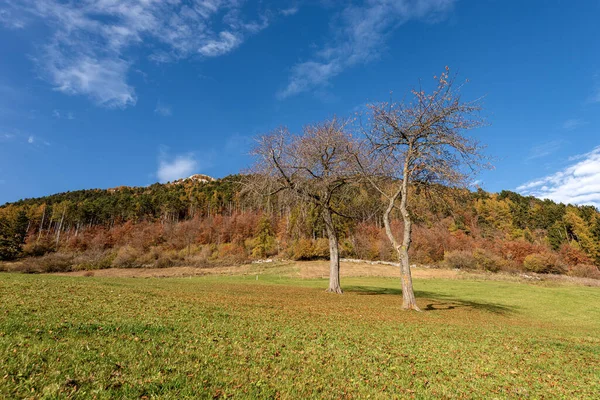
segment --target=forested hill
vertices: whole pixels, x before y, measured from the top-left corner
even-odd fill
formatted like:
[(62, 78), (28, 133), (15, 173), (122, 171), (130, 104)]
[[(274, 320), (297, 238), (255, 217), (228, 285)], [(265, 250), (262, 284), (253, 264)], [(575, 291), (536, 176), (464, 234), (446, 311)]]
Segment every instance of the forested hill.
[[(151, 265), (165, 254), (172, 258), (169, 264), (186, 257), (200, 258), (202, 263), (214, 260), (242, 260), (275, 255), (293, 258), (310, 258), (326, 256), (327, 244), (317, 210), (306, 205), (289, 203), (282, 197), (259, 199), (241, 194), (241, 175), (233, 175), (222, 179), (203, 181), (191, 179), (145, 187), (122, 187), (104, 190), (80, 190), (0, 205), (0, 258), (5, 260), (56, 253), (74, 257), (94, 252), (94, 257), (106, 257), (114, 267), (124, 257), (128, 266)], [(540, 257), (549, 271), (566, 271), (574, 265), (600, 264), (600, 213), (594, 207), (566, 205), (524, 196), (509, 191), (493, 194), (480, 190), (473, 192), (446, 189), (443, 194), (414, 191), (413, 205), (416, 210), (412, 259), (419, 263), (455, 263), (457, 267), (469, 267), (491, 259), (489, 269), (524, 267), (527, 256)], [(350, 218), (337, 217), (343, 256), (384, 260), (393, 259), (393, 253), (384, 235), (380, 218), (381, 204), (377, 194), (365, 187), (357, 187), (342, 202)], [(153, 261), (143, 258), (150, 250), (155, 252)], [(396, 220), (396, 229), (402, 224)], [(132, 253), (125, 258), (124, 251)]]
[(63, 223), (67, 225), (112, 225), (128, 221), (146, 221), (163, 220), (178, 221), (200, 214), (222, 213), (227, 209), (231, 210), (236, 204), (241, 176), (233, 175), (217, 180), (210, 179), (203, 181), (195, 178), (203, 175), (194, 175), (192, 177), (165, 184), (156, 183), (146, 187), (132, 187), (124, 186), (108, 189), (92, 189), (67, 192), (36, 198), (22, 200), (0, 206), (0, 210), (10, 214), (23, 210), (31, 221), (40, 222), (45, 213), (48, 223), (64, 217)]

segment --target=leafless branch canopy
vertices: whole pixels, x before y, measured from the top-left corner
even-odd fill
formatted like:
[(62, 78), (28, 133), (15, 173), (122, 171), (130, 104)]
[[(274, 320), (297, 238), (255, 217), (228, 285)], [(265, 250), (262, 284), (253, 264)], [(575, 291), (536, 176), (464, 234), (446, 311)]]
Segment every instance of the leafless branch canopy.
[(475, 140), (464, 135), (465, 131), (485, 125), (479, 113), (481, 109), (480, 100), (469, 102), (462, 102), (460, 92), (462, 85), (456, 86), (454, 77), (450, 77), (448, 67), (436, 80), (438, 85), (431, 93), (427, 93), (420, 88), (412, 90), (413, 100), (409, 103), (384, 102), (369, 105), (369, 126), (365, 132), (369, 145), (368, 159), (378, 161), (371, 165), (371, 174), (389, 177), (402, 180), (406, 178), (415, 185), (423, 183), (430, 184), (436, 183), (451, 186), (460, 186), (468, 183), (473, 174), (488, 166), (482, 151), (483, 147)]
[(287, 128), (281, 127), (257, 139), (257, 144), (253, 150), (253, 154), (257, 161), (252, 172), (261, 180), (259, 187), (263, 194), (273, 194), (283, 191), (290, 191), (303, 200), (312, 202), (321, 207), (330, 207), (333, 196), (350, 180), (354, 170), (351, 166), (353, 161), (352, 155), (355, 144), (351, 135), (345, 130), (347, 122), (334, 118), (328, 121), (304, 127), (302, 135), (295, 135), (289, 132)]

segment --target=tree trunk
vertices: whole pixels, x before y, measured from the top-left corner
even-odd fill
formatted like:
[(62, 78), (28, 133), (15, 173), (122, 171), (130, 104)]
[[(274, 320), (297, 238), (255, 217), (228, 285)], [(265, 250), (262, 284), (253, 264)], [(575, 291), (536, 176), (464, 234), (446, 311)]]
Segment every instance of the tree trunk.
[(59, 242), (60, 238), (61, 230), (63, 226), (64, 219), (66, 208), (66, 206), (63, 210), (62, 216), (59, 224), (58, 229), (56, 236), (56, 248), (58, 249)]
[(330, 270), (329, 285), (327, 292), (331, 293), (342, 294), (343, 292), (340, 285), (340, 280), (339, 271), (340, 267), (339, 262), (339, 244), (337, 235), (331, 214), (331, 211), (325, 207), (323, 210), (323, 217), (329, 241), (330, 261)]
[(413, 289), (411, 272), (410, 268), (408, 252), (404, 246), (401, 246), (397, 251), (400, 262), (401, 278), (402, 287), (403, 303), (402, 308), (406, 310), (410, 310), (421, 311), (417, 305)]
[(402, 215), (404, 224), (403, 241), (402, 246), (396, 249), (398, 250), (401, 267), (402, 290), (403, 296), (403, 304), (402, 309), (409, 310), (421, 311), (417, 305), (413, 288), (408, 251), (411, 245), (412, 223), (407, 207), (408, 189), (408, 161), (405, 161), (403, 180), (401, 188), (402, 197), (400, 203), (400, 211)]
[(43, 227), (43, 226), (45, 218), (46, 207), (44, 205), (44, 209), (42, 217), (39, 228), (38, 232), (38, 236), (36, 242), (36, 243), (39, 242), (42, 233)]
[[(411, 241), (411, 231), (412, 223), (406, 207), (406, 195), (405, 194), (407, 187), (403, 185), (389, 200), (388, 206), (383, 216), (383, 221), (385, 228), (386, 234), (392, 245), (396, 251), (400, 262), (401, 281), (402, 287), (403, 303), (402, 308), (406, 310), (422, 311), (417, 306), (413, 288), (408, 252)], [(396, 201), (401, 195), (400, 210), (402, 214), (404, 223), (403, 241), (400, 245), (395, 237), (391, 228), (390, 217)]]

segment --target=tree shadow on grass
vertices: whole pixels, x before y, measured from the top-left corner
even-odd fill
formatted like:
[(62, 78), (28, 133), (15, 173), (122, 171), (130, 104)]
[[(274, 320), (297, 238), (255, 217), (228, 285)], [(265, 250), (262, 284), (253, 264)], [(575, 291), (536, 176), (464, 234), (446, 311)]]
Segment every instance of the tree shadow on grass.
[[(516, 308), (496, 303), (466, 300), (451, 296), (433, 292), (421, 291), (414, 291), (418, 302), (422, 304), (425, 299), (426, 304), (421, 311), (436, 311), (451, 310), (461, 308), (469, 308), (488, 312), (501, 315), (510, 314), (516, 312)], [(350, 286), (343, 289), (347, 292), (354, 293), (361, 295), (391, 295), (402, 296), (402, 290), (398, 288), (381, 287), (371, 286)]]
[(402, 295), (402, 290), (398, 288), (394, 288), (373, 286), (344, 286), (343, 289), (346, 292), (350, 292), (357, 293), (361, 295)]

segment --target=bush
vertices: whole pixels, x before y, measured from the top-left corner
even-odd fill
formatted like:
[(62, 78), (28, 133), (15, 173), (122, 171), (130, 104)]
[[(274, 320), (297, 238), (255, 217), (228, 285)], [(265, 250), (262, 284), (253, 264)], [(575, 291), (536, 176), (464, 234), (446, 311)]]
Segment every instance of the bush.
[(173, 267), (176, 263), (176, 259), (170, 256), (166, 255), (162, 255), (154, 262), (153, 267), (156, 268), (166, 268)]
[[(353, 244), (350, 240), (346, 239), (346, 240), (341, 241), (339, 245), (340, 247), (340, 257), (349, 258), (353, 258), (354, 256), (354, 248)], [(329, 254), (326, 256), (329, 257)]]
[(112, 262), (112, 266), (118, 268), (138, 268), (143, 266), (143, 263), (139, 259), (142, 255), (141, 251), (137, 249), (130, 246), (124, 246), (119, 249), (116, 256)]
[(379, 260), (380, 258), (381, 229), (371, 224), (363, 222), (357, 225), (352, 238), (353, 240), (353, 250), (352, 255), (357, 258), (367, 260)]
[[(292, 243), (288, 248), (286, 252), (288, 257), (294, 260), (302, 260), (325, 259), (329, 259), (329, 243), (327, 237), (314, 240), (306, 239), (300, 239)], [(342, 251), (342, 246), (340, 243), (340, 251)]]
[(507, 259), (515, 262), (520, 264), (524, 263), (525, 258), (530, 255), (545, 252), (544, 247), (534, 244), (528, 242), (523, 240), (517, 240), (515, 241), (502, 241), (501, 246), (501, 252)]
[[(246, 254), (246, 250), (240, 245), (232, 243), (225, 243), (217, 246), (216, 259), (213, 261), (217, 261), (220, 264), (232, 264), (230, 263), (239, 264), (244, 262), (248, 259)], [(213, 253), (213, 257), (216, 255)]]
[(477, 261), (471, 252), (466, 251), (454, 250), (456, 251), (445, 252), (444, 255), (443, 266), (454, 269), (477, 269)]
[(476, 261), (478, 269), (482, 269), (486, 271), (493, 272), (497, 272), (502, 269), (506, 263), (504, 259), (486, 250), (482, 249), (477, 249), (473, 252), (473, 256)]
[(532, 272), (539, 273), (547, 273), (562, 274), (566, 272), (565, 268), (556, 255), (549, 253), (537, 253), (526, 256), (523, 263), (525, 270)]
[(323, 259), (327, 259), (330, 257), (329, 250), (329, 242), (327, 238), (320, 238), (313, 242), (313, 258)]
[(51, 253), (44, 256), (35, 258), (27, 258), (20, 263), (19, 270), (28, 273), (39, 273), (46, 272), (44, 273), (59, 272), (68, 272), (72, 270), (73, 262), (73, 256), (59, 253)]
[[(438, 226), (429, 228), (419, 226), (415, 226), (413, 234), (413, 243), (410, 250), (410, 253), (412, 260), (420, 264), (430, 264), (442, 261), (444, 258), (444, 245), (445, 237), (453, 235), (448, 233), (448, 228)], [(452, 250), (461, 250), (454, 248), (448, 248)]]
[(291, 243), (287, 250), (288, 257), (294, 260), (309, 260), (313, 258), (313, 248), (311, 239), (306, 239), (302, 238)]
[(211, 253), (209, 247), (205, 246), (201, 251), (190, 256), (185, 258), (185, 265), (195, 267), (206, 267), (210, 266), (209, 257), (210, 259)]
[(26, 243), (23, 247), (22, 251), (25, 256), (36, 257), (40, 257), (55, 251), (55, 245), (53, 241), (47, 237), (42, 237), (40, 241), (36, 240), (31, 242)]
[(598, 267), (593, 265), (587, 264), (579, 264), (574, 266), (569, 270), (568, 275), (572, 276), (577, 277), (585, 278), (600, 279), (600, 271)]
[(111, 268), (113, 260), (114, 260), (116, 255), (114, 252), (104, 251), (89, 251), (76, 256), (73, 261), (73, 265), (72, 269), (75, 271), (82, 270), (89, 270), (104, 269)]
[(559, 255), (560, 253), (561, 258), (567, 265), (571, 266), (575, 266), (579, 264), (587, 265), (591, 264), (591, 259), (580, 249), (568, 243), (564, 243), (560, 248)]

